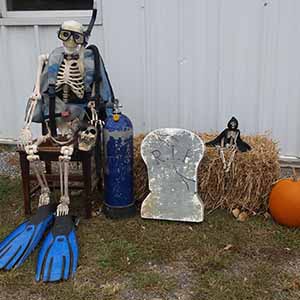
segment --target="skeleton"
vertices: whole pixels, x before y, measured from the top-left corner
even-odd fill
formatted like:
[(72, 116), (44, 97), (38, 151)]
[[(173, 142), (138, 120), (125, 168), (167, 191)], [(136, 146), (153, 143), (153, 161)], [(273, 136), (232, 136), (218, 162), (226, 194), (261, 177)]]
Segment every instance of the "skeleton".
[[(41, 189), (37, 212), (22, 223), (5, 238), (0, 244), (0, 269), (11, 270), (21, 266), (43, 238), (46, 231), (50, 228), (39, 252), (35, 277), (36, 281), (51, 282), (66, 280), (75, 276), (78, 263), (78, 245), (75, 230), (78, 223), (69, 213), (70, 198), (68, 186), (70, 161), (74, 151), (81, 151), (77, 149), (78, 142), (82, 150), (88, 150), (95, 144), (95, 148), (90, 154), (94, 155), (97, 175), (101, 175), (101, 161), (104, 143), (101, 137), (102, 132), (100, 122), (106, 120), (114, 112), (109, 110), (114, 106), (114, 94), (102, 59), (98, 49), (95, 45), (86, 45), (97, 16), (97, 10), (94, 5), (91, 18), (86, 31), (79, 22), (69, 21), (62, 24), (58, 32), (58, 38), (63, 41), (62, 46), (56, 48), (49, 54), (44, 54), (39, 57), (35, 87), (27, 103), (24, 126), (21, 131), (20, 144), (24, 149)], [(46, 141), (60, 149), (58, 154), (60, 187), (61, 194), (59, 204), (56, 209), (56, 216), (53, 211), (53, 205), (50, 205), (50, 191), (47, 181), (48, 176), (42, 172), (40, 155), (42, 148), (38, 146)], [(43, 134), (34, 140), (31, 133), (31, 122), (43, 123)], [(97, 138), (97, 129), (99, 133)]]
[[(241, 139), (240, 135), (240, 131), (238, 128), (238, 120), (233, 116), (229, 121), (226, 129), (213, 140), (206, 143), (207, 146), (215, 146), (219, 151), (225, 173), (229, 172), (237, 151), (245, 152), (251, 150), (251, 147), (245, 142)], [(224, 152), (224, 148), (228, 150), (229, 158), (227, 162), (225, 156)]]
[[(219, 149), (221, 159), (223, 164), (223, 168), (226, 173), (228, 173), (234, 160), (235, 155), (238, 149), (237, 148), (237, 140), (238, 136), (237, 132), (229, 130), (228, 130), (226, 134), (226, 138), (227, 142), (226, 143), (224, 137), (221, 141), (221, 145), (216, 147)], [(229, 153), (229, 158), (227, 162), (225, 157), (224, 150), (224, 149), (228, 149)], [(231, 121), (231, 126), (235, 128), (235, 123)]]
[[(61, 195), (59, 204), (56, 212), (58, 216), (67, 215), (69, 212), (69, 207), (70, 201), (68, 188), (69, 166), (75, 143), (78, 138), (80, 150), (87, 151), (91, 149), (96, 142), (98, 118), (96, 110), (93, 101), (88, 105), (91, 112), (90, 126), (85, 130), (81, 131), (79, 117), (67, 111), (61, 114), (62, 117), (58, 119), (57, 127), (63, 138), (60, 139), (53, 135), (47, 122), (48, 133), (34, 141), (30, 129), (30, 127), (36, 107), (42, 98), (41, 85), (42, 72), (49, 59), (49, 54), (39, 55), (36, 81), (34, 90), (30, 97), (28, 109), (26, 114), (24, 127), (22, 128), (20, 138), (20, 143), (27, 153), (27, 158), (32, 164), (34, 172), (41, 188), (38, 206), (48, 205), (50, 201), (50, 191), (44, 174), (41, 170), (41, 162), (38, 154), (38, 146), (49, 139), (61, 146), (59, 159)], [(57, 36), (63, 41), (64, 53), (64, 57), (59, 67), (57, 74), (55, 85), (55, 97), (60, 97), (63, 103), (67, 105), (72, 97), (83, 99), (86, 89), (84, 82), (84, 45), (85, 41), (84, 32), (82, 25), (75, 21), (67, 21), (62, 24)]]

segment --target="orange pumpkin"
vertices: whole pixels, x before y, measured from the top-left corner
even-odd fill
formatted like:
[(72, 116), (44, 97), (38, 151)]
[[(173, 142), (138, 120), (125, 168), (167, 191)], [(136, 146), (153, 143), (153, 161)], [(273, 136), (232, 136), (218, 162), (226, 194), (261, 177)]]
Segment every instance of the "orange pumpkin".
[(278, 223), (291, 227), (300, 227), (300, 182), (295, 179), (283, 179), (274, 185), (269, 198), (269, 209), (272, 216)]

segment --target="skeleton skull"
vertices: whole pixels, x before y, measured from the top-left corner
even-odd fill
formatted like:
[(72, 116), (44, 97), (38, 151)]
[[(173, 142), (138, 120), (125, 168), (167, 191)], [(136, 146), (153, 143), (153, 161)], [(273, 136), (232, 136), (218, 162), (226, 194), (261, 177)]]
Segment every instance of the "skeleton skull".
[(63, 44), (65, 48), (65, 51), (70, 54), (77, 52), (78, 52), (81, 46), (84, 42), (84, 32), (82, 24), (76, 21), (70, 20), (71, 21), (66, 21), (62, 24), (58, 33), (58, 37), (63, 41)]
[(80, 133), (79, 138), (79, 144), (78, 146), (79, 150), (84, 151), (88, 151), (95, 145), (97, 136), (97, 128), (94, 126), (89, 126), (86, 130)]

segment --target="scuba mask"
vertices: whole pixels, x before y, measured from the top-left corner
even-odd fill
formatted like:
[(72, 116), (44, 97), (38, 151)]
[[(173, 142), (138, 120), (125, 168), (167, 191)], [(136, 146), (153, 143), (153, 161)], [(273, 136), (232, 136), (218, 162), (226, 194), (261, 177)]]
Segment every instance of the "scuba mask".
[(73, 31), (66, 29), (60, 28), (58, 32), (58, 38), (63, 41), (67, 41), (68, 40), (72, 37), (75, 43), (79, 45), (83, 44), (85, 40), (84, 35), (85, 34)]

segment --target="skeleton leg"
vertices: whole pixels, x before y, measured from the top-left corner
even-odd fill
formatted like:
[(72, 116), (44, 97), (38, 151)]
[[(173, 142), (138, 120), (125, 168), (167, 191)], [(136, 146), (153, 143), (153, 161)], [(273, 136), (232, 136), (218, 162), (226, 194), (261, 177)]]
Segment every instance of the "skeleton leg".
[(226, 167), (226, 162), (224, 152), (223, 147), (217, 146), (217, 148), (219, 148), (220, 157), (222, 161), (223, 165), (223, 169), (225, 170), (227, 166)]
[(236, 147), (233, 147), (232, 152), (231, 152), (227, 167), (225, 171), (226, 173), (229, 172), (230, 168), (235, 156), (237, 149)]
[(27, 158), (32, 164), (33, 169), (36, 176), (39, 184), (41, 188), (41, 193), (39, 199), (38, 207), (42, 206), (47, 205), (50, 203), (50, 198), (49, 196), (50, 192), (45, 175), (42, 171), (41, 172), (42, 167), (39, 155), (35, 154), (38, 152), (37, 148), (40, 143), (42, 143), (47, 136), (42, 136), (44, 137), (39, 138), (35, 144), (26, 146), (25, 150), (27, 154)]
[(63, 146), (61, 149), (61, 154), (63, 154), (59, 156), (60, 174), (60, 178), (61, 194), (60, 203), (57, 208), (57, 216), (59, 216), (68, 215), (69, 211), (69, 207), (70, 201), (68, 190), (69, 165), (72, 153), (73, 153), (73, 145), (69, 145), (71, 146)]

